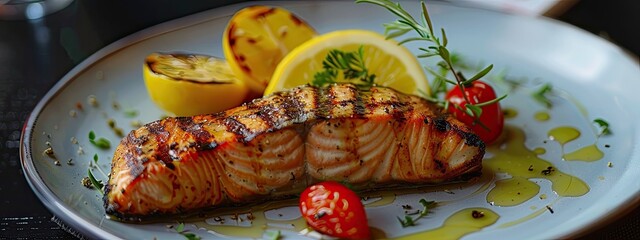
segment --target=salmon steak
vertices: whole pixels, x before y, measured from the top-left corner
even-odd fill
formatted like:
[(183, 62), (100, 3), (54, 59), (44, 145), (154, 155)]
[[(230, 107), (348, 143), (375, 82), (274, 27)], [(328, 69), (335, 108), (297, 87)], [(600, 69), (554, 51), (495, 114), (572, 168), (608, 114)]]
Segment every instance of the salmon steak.
[(273, 94), (220, 113), (185, 117), (167, 118), (149, 123), (131, 132), (120, 142), (113, 156), (108, 182), (105, 187), (104, 203), (107, 216), (120, 221), (144, 221), (158, 217), (186, 215), (223, 207), (238, 206), (278, 199), (297, 197), (307, 186), (316, 182), (331, 180), (349, 184), (359, 191), (373, 190), (400, 186), (409, 187), (472, 179), (480, 175), (485, 148), (484, 142), (465, 125), (443, 111), (440, 107), (419, 97), (400, 93), (390, 88), (378, 87), (362, 90), (351, 84), (334, 84), (323, 88), (306, 85)]

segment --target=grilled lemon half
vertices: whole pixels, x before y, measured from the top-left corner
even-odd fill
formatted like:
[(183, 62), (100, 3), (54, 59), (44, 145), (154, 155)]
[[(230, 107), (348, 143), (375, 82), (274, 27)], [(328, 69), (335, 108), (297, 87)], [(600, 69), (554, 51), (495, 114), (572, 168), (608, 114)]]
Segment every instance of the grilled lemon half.
[(239, 105), (245, 100), (249, 88), (240, 80), (234, 74), (226, 61), (215, 57), (198, 54), (180, 53), (153, 53), (146, 57), (143, 68), (144, 81), (150, 96), (154, 103), (162, 109), (175, 116), (189, 116), (219, 112)]

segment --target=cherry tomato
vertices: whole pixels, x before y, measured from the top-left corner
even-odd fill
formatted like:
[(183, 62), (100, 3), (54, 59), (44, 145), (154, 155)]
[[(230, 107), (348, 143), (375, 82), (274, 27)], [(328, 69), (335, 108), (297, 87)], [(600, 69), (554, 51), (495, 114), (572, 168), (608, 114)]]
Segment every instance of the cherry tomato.
[[(462, 92), (458, 86), (456, 86), (447, 93), (445, 98), (449, 103), (448, 111), (461, 121), (471, 128), (485, 143), (489, 144), (496, 140), (500, 135), (502, 131), (504, 123), (504, 119), (499, 102), (497, 102), (487, 105), (481, 107), (482, 111), (479, 119), (479, 123), (475, 121), (474, 117), (465, 112), (466, 108), (465, 105), (466, 103)], [(496, 95), (495, 92), (491, 86), (481, 81), (477, 80), (465, 87), (465, 93), (471, 104), (475, 104), (482, 103), (496, 99)]]
[(340, 183), (334, 182), (323, 182), (311, 186), (305, 189), (300, 197), (299, 205), (302, 215), (306, 220), (309, 226), (321, 233), (331, 236), (343, 239), (370, 239), (370, 233), (364, 208), (357, 194)]

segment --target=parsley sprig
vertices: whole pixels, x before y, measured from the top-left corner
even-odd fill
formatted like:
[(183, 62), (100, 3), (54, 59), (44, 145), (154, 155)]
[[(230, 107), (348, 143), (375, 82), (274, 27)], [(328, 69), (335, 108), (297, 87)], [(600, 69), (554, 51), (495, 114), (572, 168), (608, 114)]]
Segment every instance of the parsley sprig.
[(323, 71), (315, 73), (312, 85), (321, 87), (338, 82), (339, 73), (342, 73), (343, 78), (346, 80), (357, 80), (354, 84), (360, 87), (368, 88), (374, 85), (376, 74), (370, 74), (368, 69), (365, 65), (364, 56), (364, 47), (360, 46), (357, 51), (347, 52), (336, 49), (331, 50), (323, 61), (322, 63), (323, 67)]
[[(439, 73), (429, 68), (426, 69), (437, 77), (431, 84), (432, 91), (430, 94), (424, 93), (426, 98), (445, 106), (445, 110), (448, 103), (438, 100), (440, 96), (447, 91), (446, 83), (455, 84), (463, 92), (465, 92), (465, 87), (489, 73), (493, 67), (492, 63), (476, 73), (472, 77), (465, 79), (456, 68), (454, 65), (454, 57), (447, 48), (448, 40), (444, 27), (440, 29), (440, 38), (436, 34), (425, 3), (421, 2), (422, 15), (419, 22), (410, 14), (402, 8), (400, 4), (387, 0), (356, 0), (356, 3), (371, 3), (385, 8), (400, 18), (392, 23), (384, 24), (386, 38), (397, 38), (402, 36), (411, 31), (417, 33), (418, 37), (409, 37), (399, 41), (400, 44), (417, 41), (425, 41), (431, 43), (431, 46), (418, 48), (422, 52), (416, 56), (422, 58), (426, 58), (438, 56), (442, 59), (442, 67), (449, 70), (455, 78), (454, 80), (449, 79), (446, 73)], [(505, 95), (496, 99), (491, 102), (472, 104), (467, 95), (464, 94), (466, 113), (478, 120), (482, 112), (480, 106), (487, 105), (499, 101), (507, 96)]]
[(416, 222), (423, 217), (427, 216), (431, 209), (438, 205), (435, 201), (427, 201), (424, 199), (420, 199), (419, 202), (423, 207), (423, 210), (418, 213), (418, 216), (414, 217), (413, 217), (409, 215), (405, 215), (404, 219), (397, 217), (398, 221), (401, 223), (402, 227), (404, 227), (415, 226)]

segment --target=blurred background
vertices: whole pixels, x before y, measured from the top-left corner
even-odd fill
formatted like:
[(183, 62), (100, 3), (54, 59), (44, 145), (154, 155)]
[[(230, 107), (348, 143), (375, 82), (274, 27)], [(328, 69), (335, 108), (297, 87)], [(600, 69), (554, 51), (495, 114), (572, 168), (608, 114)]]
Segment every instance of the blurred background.
[[(169, 0), (107, 1), (87, 0), (81, 1), (59, 0), (27, 9), (26, 4), (39, 1), (21, 0), (0, 0), (0, 239), (66, 239), (74, 238), (52, 220), (52, 215), (36, 197), (23, 176), (18, 153), (21, 129), (28, 115), (40, 99), (64, 75), (83, 60), (106, 45), (135, 32), (166, 21), (239, 1), (177, 1)], [(640, 1), (614, 0), (449, 0), (455, 4), (469, 5), (526, 15), (544, 15), (576, 26), (621, 46), (636, 58), (640, 53), (640, 32), (636, 26), (640, 21)], [(589, 238), (626, 239), (640, 239), (640, 211), (636, 209), (625, 217), (589, 235)], [(47, 11), (53, 12), (43, 17)]]

